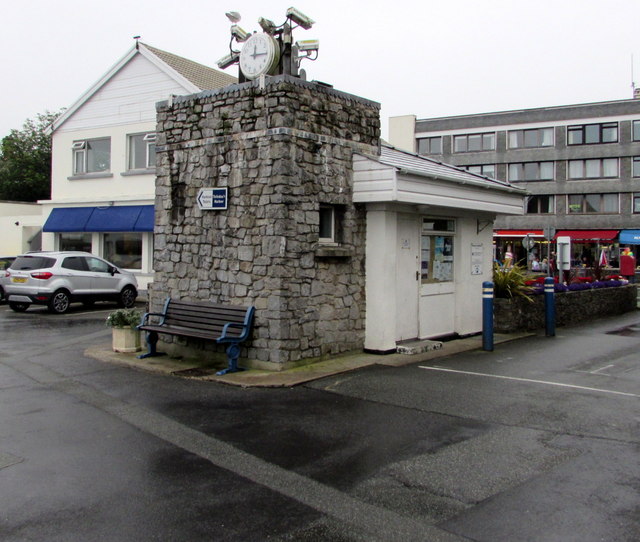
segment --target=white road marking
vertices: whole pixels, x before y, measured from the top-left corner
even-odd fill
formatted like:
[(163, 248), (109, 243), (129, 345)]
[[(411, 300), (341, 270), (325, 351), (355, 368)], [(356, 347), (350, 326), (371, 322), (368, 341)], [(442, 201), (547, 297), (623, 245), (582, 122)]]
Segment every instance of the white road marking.
[(599, 372), (604, 370), (615, 366), (614, 364), (610, 364), (595, 370), (589, 372), (589, 374), (598, 374)]
[(467, 371), (463, 371), (439, 367), (419, 366), (421, 369), (444, 372), (454, 373), (474, 376), (478, 376), (492, 378), (538, 384), (561, 387), (603, 393), (633, 397), (640, 397), (640, 395), (636, 394), (617, 391), (581, 386), (556, 382), (505, 376)]

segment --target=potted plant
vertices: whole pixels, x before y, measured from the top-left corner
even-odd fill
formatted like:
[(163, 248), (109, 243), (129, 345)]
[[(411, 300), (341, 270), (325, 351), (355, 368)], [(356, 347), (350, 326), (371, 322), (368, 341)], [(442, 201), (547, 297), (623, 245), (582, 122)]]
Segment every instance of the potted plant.
[(106, 325), (112, 328), (112, 347), (115, 352), (136, 352), (141, 350), (141, 333), (135, 328), (140, 322), (142, 316), (141, 312), (135, 309), (119, 309), (109, 314), (106, 320)]

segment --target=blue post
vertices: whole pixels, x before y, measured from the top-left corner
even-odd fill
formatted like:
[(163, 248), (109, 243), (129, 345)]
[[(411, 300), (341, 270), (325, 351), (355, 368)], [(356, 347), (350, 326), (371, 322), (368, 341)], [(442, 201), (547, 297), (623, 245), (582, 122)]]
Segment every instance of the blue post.
[(546, 336), (555, 336), (555, 319), (556, 313), (555, 306), (554, 283), (553, 277), (547, 277), (544, 281), (545, 309)]
[(482, 348), (486, 351), (494, 351), (493, 314), (494, 282), (487, 281), (482, 283), (483, 291), (483, 344)]

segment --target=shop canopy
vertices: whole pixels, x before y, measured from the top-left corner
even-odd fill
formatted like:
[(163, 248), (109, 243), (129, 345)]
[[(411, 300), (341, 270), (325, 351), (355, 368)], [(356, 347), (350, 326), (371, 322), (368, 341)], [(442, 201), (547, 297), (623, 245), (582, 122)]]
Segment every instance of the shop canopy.
[(154, 205), (137, 205), (133, 206), (82, 207), (53, 208), (43, 228), (43, 232), (153, 232), (154, 220)]
[(621, 230), (619, 238), (619, 242), (625, 244), (640, 244), (640, 230)]
[(516, 238), (525, 237), (527, 234), (531, 237), (544, 237), (544, 233), (542, 229), (532, 229), (510, 230), (494, 230), (494, 237), (507, 237)]
[(617, 237), (620, 230), (560, 230), (556, 232), (555, 239), (559, 237), (570, 237), (573, 242), (598, 241), (612, 241)]

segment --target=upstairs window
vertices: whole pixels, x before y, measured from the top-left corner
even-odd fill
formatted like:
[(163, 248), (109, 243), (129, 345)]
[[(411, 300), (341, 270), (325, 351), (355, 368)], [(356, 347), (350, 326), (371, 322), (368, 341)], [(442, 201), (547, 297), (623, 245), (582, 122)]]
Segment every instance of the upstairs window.
[(567, 139), (569, 145), (596, 144), (618, 142), (618, 122), (568, 126), (567, 131)]
[(435, 137), (419, 138), (417, 141), (417, 150), (418, 154), (422, 155), (437, 154), (442, 154), (442, 136), (437, 136)]
[(509, 148), (513, 149), (520, 148), (531, 148), (551, 146), (553, 145), (553, 128), (538, 128), (534, 129), (511, 130), (508, 133)]
[(553, 195), (534, 195), (528, 197), (526, 201), (526, 214), (555, 214), (555, 207), (554, 209), (555, 200)]
[(509, 182), (528, 181), (542, 181), (553, 180), (554, 176), (554, 163), (550, 161), (548, 162), (538, 162), (510, 163), (508, 166), (508, 178)]
[(607, 158), (604, 159), (569, 160), (569, 165), (568, 178), (573, 179), (615, 178), (618, 177), (618, 158)]
[(568, 210), (569, 214), (619, 214), (619, 194), (572, 194), (567, 196)]
[(633, 141), (640, 141), (640, 120), (634, 120), (632, 124), (632, 137)]
[(491, 132), (492, 133), (468, 134), (454, 136), (454, 152), (470, 152), (495, 150), (495, 144), (496, 138), (495, 133)]
[(640, 157), (633, 157), (632, 174), (633, 177), (640, 177)]
[(156, 133), (147, 133), (145, 134), (136, 134), (128, 136), (128, 170), (137, 170), (155, 168), (156, 144)]
[(72, 146), (73, 158), (73, 175), (79, 175), (93, 173), (106, 172), (110, 171), (110, 156), (111, 152), (110, 145), (110, 138), (95, 139), (75, 141)]
[(495, 164), (484, 164), (482, 165), (478, 165), (460, 166), (470, 172), (492, 178), (496, 178), (496, 171)]

